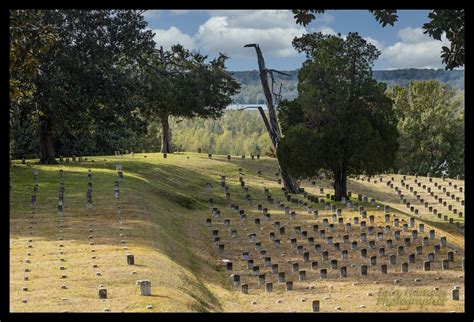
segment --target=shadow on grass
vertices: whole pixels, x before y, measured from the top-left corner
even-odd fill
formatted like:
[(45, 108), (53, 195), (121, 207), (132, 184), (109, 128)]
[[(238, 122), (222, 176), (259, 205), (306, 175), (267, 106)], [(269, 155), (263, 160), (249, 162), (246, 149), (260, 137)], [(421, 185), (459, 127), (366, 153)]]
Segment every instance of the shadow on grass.
[[(137, 245), (148, 245), (169, 257), (173, 262), (194, 274), (193, 279), (183, 275), (184, 292), (195, 299), (191, 309), (201, 312), (222, 310), (217, 299), (201, 280), (207, 276), (198, 268), (210, 264), (200, 261), (191, 250), (189, 243), (193, 240), (186, 235), (185, 224), (186, 218), (193, 214), (190, 210), (206, 209), (208, 200), (205, 190), (205, 182), (211, 182), (217, 187), (216, 178), (178, 166), (163, 164), (156, 165), (133, 163), (127, 169), (124, 165), (124, 180), (121, 185), (122, 202), (124, 211), (132, 211), (131, 217), (135, 217), (134, 222), (126, 222), (127, 227), (139, 227), (134, 230), (135, 239), (133, 243)], [(54, 207), (59, 189), (59, 169), (65, 169), (65, 197), (66, 201), (65, 213), (69, 212), (70, 219), (87, 221), (87, 212), (85, 205), (87, 186), (86, 168), (80, 163), (63, 167), (59, 165), (49, 166), (45, 169), (38, 167), (40, 174), (40, 190), (38, 194), (38, 213), (44, 213), (48, 221), (48, 229), (35, 229), (34, 236), (52, 242), (56, 241), (56, 234), (50, 233), (58, 228), (54, 219), (56, 211)], [(118, 179), (114, 164), (102, 164), (98, 162), (91, 166), (93, 179), (93, 199), (101, 202), (101, 206), (93, 208), (96, 216), (106, 215), (108, 219), (114, 221), (116, 202), (113, 195), (114, 182)], [(16, 188), (10, 202), (17, 203), (10, 215), (11, 219), (15, 219), (15, 225), (11, 225), (11, 237), (30, 237), (27, 230), (19, 227), (18, 222), (28, 217), (29, 201), (33, 184), (31, 169), (16, 167), (11, 173), (15, 178)], [(87, 232), (81, 233), (81, 228), (76, 226), (69, 236), (65, 230), (64, 240), (72, 239), (79, 243), (89, 244)], [(102, 230), (101, 244), (115, 246), (114, 227), (109, 225), (106, 230)], [(138, 177), (147, 178), (146, 182)]]
[(187, 285), (179, 288), (183, 292), (193, 298), (195, 302), (191, 304), (189, 308), (193, 311), (199, 312), (222, 311), (222, 307), (218, 300), (209, 289), (205, 286), (200, 278), (197, 278), (196, 280), (184, 275), (180, 275), (181, 279), (185, 282), (183, 285)]
[(166, 298), (170, 299), (170, 297), (168, 296), (153, 294), (147, 296), (150, 296), (148, 297), (162, 298)]
[(400, 200), (396, 195), (395, 193), (389, 192), (380, 191), (375, 189), (370, 188), (365, 185), (358, 182), (354, 180), (349, 180), (348, 182), (348, 186), (350, 186), (350, 190), (351, 190), (357, 193), (367, 194), (371, 194), (371, 197), (375, 198), (377, 200), (383, 200), (384, 202), (388, 202), (396, 204), (402, 204)]

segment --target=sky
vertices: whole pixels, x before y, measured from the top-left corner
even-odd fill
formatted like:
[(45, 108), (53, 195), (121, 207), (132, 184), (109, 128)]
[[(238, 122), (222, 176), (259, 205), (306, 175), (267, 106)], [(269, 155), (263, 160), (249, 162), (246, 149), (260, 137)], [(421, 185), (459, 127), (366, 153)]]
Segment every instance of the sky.
[(147, 10), (144, 15), (150, 29), (155, 33), (155, 42), (166, 50), (178, 42), (188, 49), (196, 50), (212, 59), (222, 52), (229, 56), (226, 66), (232, 71), (254, 70), (258, 68), (254, 49), (242, 47), (248, 43), (258, 43), (263, 53), (267, 67), (280, 70), (293, 70), (299, 68), (305, 59), (304, 54), (298, 54), (291, 44), (293, 38), (308, 33), (320, 31), (329, 34), (340, 34), (344, 37), (349, 32), (357, 32), (369, 42), (375, 45), (382, 53), (373, 66), (373, 70), (387, 70), (403, 68), (443, 68), (440, 52), (442, 46), (449, 46), (449, 42), (444, 37), (442, 41), (435, 40), (423, 33), (422, 25), (427, 22), (429, 10), (398, 10), (398, 20), (393, 27), (389, 25), (382, 27), (368, 10), (328, 10), (323, 14), (316, 15), (316, 19), (306, 27), (297, 25), (290, 10)]

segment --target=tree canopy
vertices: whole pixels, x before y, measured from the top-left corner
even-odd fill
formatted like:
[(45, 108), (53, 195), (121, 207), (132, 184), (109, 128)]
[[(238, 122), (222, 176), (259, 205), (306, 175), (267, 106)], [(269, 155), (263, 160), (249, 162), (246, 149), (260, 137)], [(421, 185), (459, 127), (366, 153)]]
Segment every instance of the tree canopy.
[(386, 84), (376, 82), (372, 76), (371, 66), (380, 53), (372, 44), (368, 43), (356, 33), (349, 33), (346, 39), (336, 36), (313, 33), (295, 39), (292, 44), (300, 52), (306, 52), (307, 59), (299, 72), (298, 97), (293, 101), (283, 101), (280, 105), (281, 122), (284, 136), (277, 151), (281, 164), (291, 173), (299, 177), (314, 176), (325, 170), (335, 178), (336, 201), (346, 194), (346, 176), (364, 173), (370, 175), (392, 168), (397, 147), (397, 128), (391, 100), (385, 96)]
[[(24, 52), (30, 53), (30, 58), (14, 59), (14, 75), (29, 75), (28, 81), (34, 89), (25, 101), (12, 101), (12, 106), (21, 109), (23, 114), (30, 114), (37, 125), (42, 163), (55, 163), (55, 148), (61, 147), (61, 139), (81, 145), (81, 137), (86, 133), (100, 131), (100, 127), (119, 124), (125, 120), (131, 123), (134, 107), (129, 99), (134, 86), (129, 77), (130, 69), (138, 64), (137, 57), (142, 57), (142, 52), (150, 51), (154, 46), (152, 31), (145, 30), (146, 24), (141, 13), (135, 10), (42, 10), (32, 16), (33, 24), (27, 19), (22, 19), (22, 11), (11, 11), (13, 24), (11, 31), (13, 51), (10, 55), (14, 57)], [(24, 34), (34, 33), (38, 26), (47, 26), (54, 34), (54, 40), (48, 41), (46, 45), (35, 45), (35, 38), (25, 40)]]
[(408, 87), (396, 86), (387, 93), (394, 100), (394, 108), (397, 114), (400, 146), (396, 160), (396, 166), (404, 173), (421, 175), (425, 176), (429, 173), (434, 176), (448, 175), (452, 177), (459, 175), (463, 178), (464, 172), (464, 110), (453, 88), (435, 81), (419, 81), (410, 83)]
[(12, 10), (10, 13), (10, 60), (9, 64), (10, 78), (10, 99), (17, 104), (30, 97), (33, 93), (35, 88), (32, 83), (33, 78), (37, 76), (39, 72), (39, 68), (38, 55), (44, 52), (53, 44), (56, 39), (56, 30), (50, 25), (42, 23), (44, 14), (41, 10)]
[(136, 143), (137, 135), (153, 129), (149, 122), (154, 116), (162, 120), (162, 133), (165, 151), (170, 151), (168, 132), (168, 116), (185, 117), (219, 117), (239, 89), (239, 85), (225, 67), (227, 57), (224, 53), (209, 61), (207, 56), (187, 50), (178, 44), (169, 51), (156, 50), (152, 31), (148, 29), (141, 10), (11, 10), (10, 83), (10, 123), (14, 136), (11, 142), (13, 154), (20, 157), (31, 155), (34, 149), (40, 150), (40, 163), (55, 163), (55, 156), (85, 153), (110, 152), (122, 146), (125, 138)]
[(226, 55), (220, 53), (218, 57), (206, 63), (208, 57), (196, 52), (192, 52), (179, 45), (174, 45), (170, 51), (157, 50), (149, 56), (143, 70), (141, 81), (142, 89), (140, 93), (144, 106), (144, 113), (152, 118), (158, 118), (162, 125), (162, 152), (171, 152), (168, 120), (169, 116), (189, 118), (193, 117), (214, 118), (221, 116), (223, 111), (232, 101), (232, 96), (237, 93), (240, 87), (225, 67)]

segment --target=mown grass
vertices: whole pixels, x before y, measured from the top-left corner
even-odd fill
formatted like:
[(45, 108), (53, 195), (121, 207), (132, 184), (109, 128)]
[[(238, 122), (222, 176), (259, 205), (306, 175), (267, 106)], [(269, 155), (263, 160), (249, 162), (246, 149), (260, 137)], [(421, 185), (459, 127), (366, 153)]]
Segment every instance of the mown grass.
[[(169, 155), (168, 159), (163, 159), (161, 154), (128, 157), (93, 157), (94, 162), (73, 163), (53, 166), (23, 165), (15, 161), (10, 172), (12, 189), (10, 193), (11, 243), (11, 310), (56, 311), (65, 308), (69, 310), (100, 310), (106, 307), (117, 310), (145, 310), (145, 305), (130, 305), (134, 302), (154, 304), (157, 311), (179, 311), (194, 310), (197, 302), (208, 310), (219, 310), (219, 303), (213, 298), (201, 280), (186, 229), (187, 219), (195, 211), (207, 211), (207, 199), (204, 194), (205, 182), (214, 180), (211, 176), (186, 169), (189, 160), (183, 156)], [(97, 279), (87, 266), (91, 266), (92, 262), (88, 253), (86, 194), (88, 168), (93, 172), (93, 214), (97, 221), (94, 229), (96, 254), (104, 260), (98, 268), (104, 267), (103, 278)], [(60, 262), (55, 248), (59, 235), (56, 208), (59, 186), (59, 168), (65, 170), (65, 214), (67, 219), (64, 236), (66, 266), (69, 271), (67, 281), (58, 280)], [(114, 182), (118, 179), (115, 167), (118, 161), (122, 163), (125, 177), (121, 190), (126, 236), (130, 252), (135, 253), (137, 265), (132, 268), (125, 265), (125, 251), (121, 250), (113, 190)], [(33, 168), (39, 171), (39, 188), (33, 233), (33, 246), (30, 266), (23, 263), (26, 258), (28, 233), (26, 228), (31, 214), (30, 200), (33, 187)], [(169, 301), (139, 297), (133, 280), (148, 277), (157, 293), (168, 293)], [(109, 285), (110, 303), (102, 303), (98, 300), (97, 291), (99, 284)], [(30, 281), (22, 281), (24, 266), (31, 267)], [(203, 158), (193, 158), (199, 167), (206, 167), (207, 160)], [(60, 302), (62, 297), (68, 297), (75, 305)], [(69, 290), (59, 290), (59, 284), (70, 284)], [(122, 299), (117, 298), (117, 306), (113, 305), (114, 294), (122, 294)], [(29, 285), (29, 291), (25, 294), (19, 291), (25, 285)], [(189, 287), (184, 291), (178, 290), (183, 284)], [(20, 298), (29, 299), (27, 304), (21, 303)], [(78, 280), (74, 280), (74, 276), (85, 276)], [(202, 301), (212, 303), (207, 306), (202, 305)], [(131, 275), (132, 270), (138, 271), (136, 276)]]
[[(244, 200), (245, 194), (238, 184), (238, 176), (243, 177), (252, 195), (262, 195), (264, 187), (270, 188), (273, 195), (283, 200), (283, 193), (275, 180), (275, 174), (278, 170), (275, 160), (268, 158), (257, 160), (234, 158), (228, 162), (225, 156), (214, 156), (209, 160), (206, 154), (188, 153), (169, 154), (166, 159), (159, 153), (119, 156), (103, 156), (89, 157), (87, 161), (47, 166), (33, 164), (36, 160), (28, 160), (28, 167), (15, 160), (10, 168), (10, 302), (12, 311), (101, 311), (108, 308), (114, 311), (140, 311), (159, 312), (182, 311), (242, 311), (255, 310), (246, 298), (229, 286), (228, 276), (208, 237), (209, 232), (202, 223), (209, 215), (206, 183), (212, 183), (212, 195), (218, 207), (226, 208), (225, 192), (218, 188), (221, 175), (226, 175), (233, 199)], [(63, 233), (59, 234), (59, 219), (56, 209), (59, 187), (59, 169), (65, 170), (65, 219)], [(90, 245), (88, 226), (88, 212), (86, 207), (87, 171), (92, 170), (93, 192), (93, 238), (95, 245)], [(114, 196), (114, 184), (118, 179), (116, 168), (118, 161), (123, 165), (124, 181), (120, 184), (123, 209), (122, 236)], [(33, 188), (32, 170), (39, 171), (39, 186), (36, 211), (33, 220), (30, 201)], [(135, 281), (148, 278), (152, 283), (152, 297), (141, 297)], [(108, 300), (99, 300), (97, 293), (101, 283), (108, 289)], [(124, 256), (128, 253), (134, 254), (136, 266), (128, 266)], [(64, 255), (59, 255), (59, 235), (64, 236)], [(67, 279), (61, 279), (60, 265), (66, 266)], [(329, 182), (321, 181), (318, 186), (329, 186)], [(29, 238), (33, 240), (31, 249), (27, 248)], [(126, 248), (119, 242), (126, 238)], [(25, 273), (24, 268), (31, 268), (31, 273)], [(68, 289), (59, 289), (62, 284), (67, 285)], [(29, 276), (29, 281), (24, 281), (23, 276)], [(145, 309), (151, 303), (154, 309)], [(32, 263), (24, 263), (28, 257)], [(29, 291), (20, 290), (26, 286)]]

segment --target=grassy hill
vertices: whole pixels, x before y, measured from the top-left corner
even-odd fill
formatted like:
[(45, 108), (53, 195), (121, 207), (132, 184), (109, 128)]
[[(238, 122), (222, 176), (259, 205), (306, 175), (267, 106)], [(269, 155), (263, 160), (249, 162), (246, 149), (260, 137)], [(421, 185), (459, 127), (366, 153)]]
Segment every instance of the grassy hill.
[[(464, 301), (447, 301), (449, 305), (441, 307), (385, 307), (377, 306), (375, 297), (366, 300), (365, 293), (376, 292), (393, 281), (393, 276), (380, 280), (380, 285), (374, 287), (372, 278), (354, 277), (346, 281), (334, 280), (318, 283), (317, 292), (310, 290), (305, 283), (293, 293), (286, 293), (278, 288), (272, 293), (260, 293), (254, 287), (249, 294), (243, 294), (231, 284), (221, 253), (213, 246), (209, 228), (203, 223), (211, 215), (208, 202), (210, 195), (214, 198), (214, 207), (221, 208), (225, 216), (235, 216), (227, 206), (225, 192), (219, 185), (221, 175), (225, 175), (233, 200), (246, 207), (250, 216), (258, 215), (255, 204), (266, 200), (262, 188), (267, 187), (277, 201), (285, 198), (275, 177), (278, 168), (274, 159), (263, 157), (259, 160), (241, 159), (236, 157), (229, 161), (223, 155), (215, 155), (209, 160), (206, 154), (188, 153), (169, 154), (165, 159), (161, 153), (118, 156), (89, 157), (86, 161), (47, 166), (33, 164), (35, 160), (28, 160), (27, 166), (15, 160), (10, 168), (10, 308), (12, 312), (113, 311), (119, 312), (230, 311), (311, 311), (311, 298), (321, 298), (323, 311), (337, 311), (334, 305), (342, 299), (349, 304), (341, 310), (384, 311), (396, 310), (449, 311), (462, 311)], [(460, 250), (453, 265), (458, 268), (443, 273), (443, 280), (435, 282), (443, 291), (464, 282), (458, 278), (460, 261), (464, 251), (464, 235), (441, 220), (419, 219), (430, 227), (434, 227)], [(359, 180), (351, 180), (349, 190), (375, 196), (381, 205), (385, 199), (391, 202), (395, 214), (404, 220), (408, 218), (393, 193), (375, 184)], [(63, 219), (56, 211), (60, 180), (59, 169), (64, 169), (65, 202)], [(114, 196), (114, 185), (118, 178), (116, 168), (118, 161), (123, 165), (124, 178), (120, 185), (121, 214)], [(89, 168), (92, 174), (93, 208), (90, 215), (86, 206), (87, 176)], [(320, 186), (330, 193), (330, 183), (324, 180), (313, 186), (308, 182), (302, 183), (307, 191), (318, 196)], [(136, 281), (146, 279), (152, 282), (152, 297), (141, 296)], [(253, 206), (245, 206), (243, 201), (246, 194), (240, 186), (238, 176), (243, 177), (253, 197)], [(226, 257), (236, 257), (244, 244), (226, 241)], [(39, 173), (36, 209), (32, 214), (33, 169)], [(384, 216), (378, 207), (364, 203), (365, 208), (379, 216)], [(109, 294), (107, 299), (99, 301), (98, 290), (104, 286)], [(126, 254), (135, 255), (135, 265), (127, 265)], [(401, 277), (406, 286), (414, 275)], [(428, 289), (433, 288), (433, 281), (421, 283)], [(321, 215), (330, 217), (330, 213), (319, 207)], [(285, 214), (276, 208), (273, 212), (277, 217)], [(355, 280), (360, 284), (356, 289), (351, 285)], [(366, 309), (357, 309), (364, 300)], [(206, 183), (211, 183), (211, 192), (206, 190)], [(248, 229), (240, 223), (243, 233)]]

